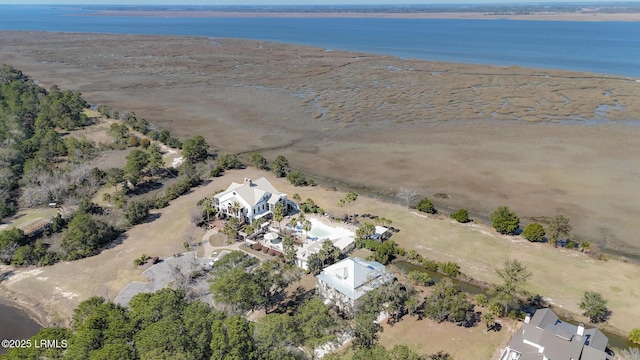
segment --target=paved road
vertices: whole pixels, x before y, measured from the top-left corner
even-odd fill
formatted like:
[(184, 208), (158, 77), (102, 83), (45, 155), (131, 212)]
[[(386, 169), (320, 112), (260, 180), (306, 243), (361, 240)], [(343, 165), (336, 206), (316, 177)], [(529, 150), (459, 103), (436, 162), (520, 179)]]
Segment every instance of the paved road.
[[(133, 281), (126, 286), (118, 295), (115, 299), (116, 303), (127, 307), (132, 297), (141, 292), (152, 293), (164, 288), (171, 282), (177, 282), (185, 274), (198, 269), (203, 269), (206, 265), (219, 256), (233, 250), (240, 250), (241, 243), (237, 242), (228, 246), (216, 247), (211, 246), (209, 239), (212, 235), (218, 233), (218, 229), (211, 229), (202, 237), (202, 245), (204, 249), (204, 256), (198, 259), (195, 251), (184, 253), (177, 257), (171, 257), (164, 259), (159, 263), (152, 266), (141, 274), (150, 281), (146, 282)], [(194, 287), (197, 292), (206, 292), (208, 285), (197, 282)], [(207, 294), (202, 294), (205, 298)]]

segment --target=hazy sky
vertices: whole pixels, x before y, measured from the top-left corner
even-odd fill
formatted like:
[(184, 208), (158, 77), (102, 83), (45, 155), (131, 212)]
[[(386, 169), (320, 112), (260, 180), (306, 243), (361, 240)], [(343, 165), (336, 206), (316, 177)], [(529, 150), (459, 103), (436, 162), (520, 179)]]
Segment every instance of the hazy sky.
[[(321, 5), (346, 4), (446, 4), (475, 3), (538, 3), (543, 2), (547, 3), (556, 2), (585, 2), (585, 0), (480, 0), (400, 0), (402, 1), (392, 0), (186, 0), (182, 1), (170, 0), (65, 0), (0, 0), (0, 4), (82, 4), (99, 5), (103, 4), (118, 5), (301, 5), (316, 4)], [(616, 1), (614, 0), (601, 0), (600, 3)]]

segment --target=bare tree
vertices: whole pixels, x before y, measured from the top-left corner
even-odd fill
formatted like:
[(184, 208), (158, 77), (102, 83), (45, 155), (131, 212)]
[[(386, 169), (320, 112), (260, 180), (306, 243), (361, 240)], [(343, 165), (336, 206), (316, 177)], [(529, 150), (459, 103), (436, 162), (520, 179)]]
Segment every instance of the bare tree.
[(191, 246), (195, 245), (195, 241), (196, 239), (194, 233), (194, 227), (193, 225), (188, 228), (185, 231), (183, 235), (183, 238), (187, 244), (191, 247)]
[(181, 269), (178, 265), (169, 265), (169, 268), (171, 273), (171, 277), (175, 288), (181, 290), (185, 290), (187, 285), (188, 281), (187, 277), (184, 275)]
[(199, 208), (195, 208), (197, 209), (192, 209), (189, 214), (190, 222), (194, 225), (196, 226), (203, 223), (204, 219), (203, 213), (201, 209)]
[(396, 195), (397, 199), (401, 202), (405, 204), (407, 208), (408, 208), (415, 203), (418, 198), (419, 194), (415, 191), (407, 188), (401, 187)]

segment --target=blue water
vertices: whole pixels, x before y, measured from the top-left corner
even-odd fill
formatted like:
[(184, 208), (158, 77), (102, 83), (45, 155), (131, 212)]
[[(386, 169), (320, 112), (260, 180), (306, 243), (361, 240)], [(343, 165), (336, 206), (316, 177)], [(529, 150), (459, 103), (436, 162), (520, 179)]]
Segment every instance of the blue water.
[(346, 50), (428, 60), (496, 65), (513, 65), (536, 68), (561, 69), (636, 77), (640, 77), (640, 22), (598, 22), (420, 19), (363, 18), (355, 19), (333, 18), (163, 18), (139, 17), (74, 16), (92, 11), (72, 7), (50, 6), (0, 6), (0, 30), (31, 30), (75, 32), (188, 35), (212, 37), (256, 39), (316, 46), (331, 50)]

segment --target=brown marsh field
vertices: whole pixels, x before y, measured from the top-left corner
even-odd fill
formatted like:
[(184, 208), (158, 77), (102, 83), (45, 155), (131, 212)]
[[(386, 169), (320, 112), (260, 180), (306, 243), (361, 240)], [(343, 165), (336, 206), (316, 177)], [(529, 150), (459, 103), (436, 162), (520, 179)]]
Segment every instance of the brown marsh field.
[(183, 137), (201, 133), (215, 148), (237, 152), (262, 151), (269, 159), (283, 153), (293, 166), (318, 176), (393, 195), (402, 186), (417, 190), (423, 195), (447, 194), (449, 199), (438, 199), (441, 205), (453, 208), (463, 206), (476, 213), (487, 215), (499, 205), (508, 205), (526, 220), (563, 213), (570, 218), (577, 234), (612, 249), (639, 253), (640, 209), (640, 125), (640, 82), (624, 77), (557, 71), (430, 62), (247, 40), (121, 35), (4, 32), (0, 34), (0, 62), (14, 65), (44, 84), (80, 90), (92, 104), (107, 104), (117, 110), (128, 110)]

